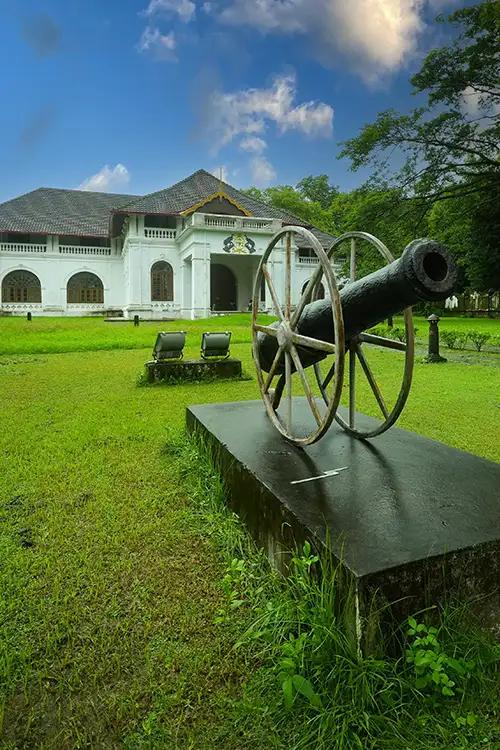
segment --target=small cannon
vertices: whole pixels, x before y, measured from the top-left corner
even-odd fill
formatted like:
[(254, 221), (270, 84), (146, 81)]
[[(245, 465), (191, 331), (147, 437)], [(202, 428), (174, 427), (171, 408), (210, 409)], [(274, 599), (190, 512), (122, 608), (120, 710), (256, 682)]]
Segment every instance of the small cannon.
[[(274, 235), (263, 256), (255, 280), (252, 311), (253, 354), (260, 390), (268, 415), (277, 429), (290, 441), (299, 445), (313, 444), (325, 434), (334, 419), (348, 432), (359, 438), (372, 437), (382, 433), (395, 423), (404, 408), (410, 390), (414, 358), (414, 333), (411, 306), (418, 302), (446, 299), (453, 292), (457, 279), (457, 269), (446, 248), (429, 238), (412, 241), (397, 261), (380, 240), (365, 232), (349, 232), (340, 236), (326, 253), (313, 233), (301, 227), (287, 226)], [(388, 348), (405, 352), (402, 383), (392, 408), (388, 407), (363, 350), (364, 345)], [(300, 235), (314, 251), (319, 264), (304, 289), (297, 305), (292, 307), (292, 235)], [(381, 424), (368, 431), (356, 427), (356, 361), (360, 366), (383, 417)], [(386, 264), (383, 268), (357, 280), (357, 254), (360, 241), (376, 247)], [(294, 375), (297, 375), (312, 412), (312, 428), (293, 422)], [(350, 241), (349, 264), (349, 283), (339, 292), (332, 265), (335, 250), (346, 241)], [(370, 328), (398, 313), (403, 313), (405, 324), (404, 342), (369, 333)], [(278, 322), (269, 325), (258, 322), (262, 283), (267, 286)], [(348, 421), (338, 412), (344, 381), (344, 362), (347, 351), (349, 358)], [(280, 263), (285, 271), (281, 304), (276, 283)], [(326, 281), (327, 297), (318, 299), (322, 277)], [(304, 370), (313, 367), (314, 377), (310, 378)], [(285, 394), (283, 412), (277, 411)], [(274, 273), (270, 272), (269, 265), (274, 264)], [(330, 356), (334, 362), (326, 363)]]

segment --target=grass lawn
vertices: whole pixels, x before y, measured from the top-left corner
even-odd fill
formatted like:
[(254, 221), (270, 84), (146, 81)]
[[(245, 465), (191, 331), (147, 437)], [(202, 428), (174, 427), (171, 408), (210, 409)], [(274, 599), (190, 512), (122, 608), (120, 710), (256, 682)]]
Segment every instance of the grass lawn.
[[(245, 313), (214, 317), (202, 321), (142, 322), (137, 328), (130, 322), (104, 322), (101, 317), (76, 318), (47, 318), (35, 317), (31, 322), (19, 317), (8, 317), (0, 318), (0, 354), (45, 353), (55, 353), (81, 351), (152, 348), (156, 331), (161, 330), (184, 330), (188, 333), (195, 352), (202, 330), (232, 330), (232, 343), (250, 343), (250, 315)], [(457, 329), (461, 331), (477, 330), (489, 334), (494, 339), (500, 339), (500, 319), (443, 317), (440, 324), (441, 329)], [(428, 323), (424, 318), (415, 317), (415, 325), (418, 330), (417, 336), (423, 341), (427, 335)], [(402, 319), (395, 318), (394, 324), (402, 326)], [(261, 316), (261, 322), (265, 322), (265, 316)], [(491, 348), (489, 344), (485, 348)]]
[[(237, 615), (228, 623), (215, 622), (225, 596), (221, 583), (226, 567), (214, 540), (214, 530), (192, 500), (192, 489), (200, 477), (184, 472), (178, 448), (187, 404), (258, 398), (250, 357), (247, 314), (228, 318), (168, 325), (111, 323), (93, 319), (37, 319), (30, 324), (20, 319), (0, 318), (0, 589), (0, 747), (5, 750), (87, 748), (179, 748), (247, 750), (254, 748), (299, 747), (300, 731), (292, 720), (297, 735), (273, 730), (273, 716), (255, 693), (248, 698), (246, 684), (259, 666), (251, 649), (233, 649), (242, 628)], [(500, 369), (497, 354), (473, 355), (464, 363), (462, 352), (450, 354), (447, 365), (416, 364), (413, 391), (399, 425), (499, 462)], [(188, 330), (187, 356), (196, 356), (203, 329), (233, 330), (232, 354), (241, 358), (251, 379), (245, 381), (137, 388), (136, 382), (159, 328)], [(397, 360), (374, 351), (373, 368), (389, 383), (396, 381)], [(468, 328), (480, 322), (500, 334), (500, 321), (467, 321)], [(377, 414), (367, 392), (361, 409)], [(386, 748), (408, 748), (398, 741)]]

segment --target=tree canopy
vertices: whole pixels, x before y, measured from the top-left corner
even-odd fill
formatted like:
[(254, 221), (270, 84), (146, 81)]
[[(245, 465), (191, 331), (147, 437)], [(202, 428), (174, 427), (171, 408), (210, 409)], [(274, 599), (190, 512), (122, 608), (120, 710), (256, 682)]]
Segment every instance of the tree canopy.
[[(456, 11), (446, 19), (458, 32), (451, 43), (428, 54), (420, 70), (411, 79), (415, 94), (425, 97), (426, 101), (407, 115), (388, 110), (379, 114), (374, 122), (363, 127), (359, 135), (345, 142), (341, 155), (350, 158), (354, 171), (362, 166), (372, 168), (371, 187), (390, 186), (398, 190), (402, 201), (410, 201), (423, 217), (431, 213), (430, 228), (434, 235), (444, 237), (462, 264), (469, 283), (481, 290), (500, 286), (499, 264), (500, 144), (500, 2), (487, 1)], [(451, 202), (447, 207), (434, 207), (438, 202)], [(393, 168), (399, 161), (401, 168)]]
[[(460, 32), (450, 45), (430, 52), (425, 59), (421, 69), (411, 80), (415, 94), (427, 95), (427, 103), (408, 114), (399, 114), (390, 109), (379, 114), (375, 122), (365, 126), (359, 135), (345, 142), (342, 155), (351, 159), (353, 169), (369, 165), (374, 169), (375, 181), (391, 179), (409, 195), (419, 198), (428, 206), (438, 200), (486, 192), (497, 185), (500, 178), (499, 148), (500, 134), (500, 3), (488, 0), (475, 6), (456, 11), (448, 19), (452, 25), (461, 27)], [(390, 165), (397, 150), (403, 158), (403, 167), (394, 173)]]
[(345, 142), (341, 156), (350, 157), (353, 170), (369, 166), (373, 174), (366, 185), (348, 193), (341, 193), (329, 181), (327, 175), (306, 176), (295, 186), (285, 185), (260, 190), (252, 187), (248, 192), (258, 198), (288, 211), (304, 221), (334, 235), (353, 229), (370, 232), (381, 239), (396, 256), (410, 240), (428, 233), (448, 246), (462, 268), (462, 284), (483, 291), (500, 288), (500, 43), (500, 1), (486, 0), (473, 6), (457, 10), (446, 19), (438, 17), (440, 23), (448, 22), (455, 33), (451, 43), (427, 54), (420, 70), (411, 79), (414, 91), (424, 102), (411, 112), (402, 114), (391, 110), (382, 111), (373, 123), (365, 125), (357, 136)]

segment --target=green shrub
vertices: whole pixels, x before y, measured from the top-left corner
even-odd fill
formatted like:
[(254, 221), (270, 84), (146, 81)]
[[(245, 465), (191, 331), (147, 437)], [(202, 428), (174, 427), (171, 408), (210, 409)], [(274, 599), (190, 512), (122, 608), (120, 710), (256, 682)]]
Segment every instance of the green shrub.
[(451, 349), (455, 349), (456, 347), (457, 339), (461, 336), (460, 332), (454, 329), (444, 330), (440, 332), (440, 336), (442, 341)]
[(461, 333), (457, 338), (456, 345), (456, 349), (463, 350), (467, 347), (466, 346), (469, 336), (465, 333)]
[[(406, 329), (403, 327), (394, 327), (392, 328), (388, 328), (388, 334), (390, 338), (397, 340), (404, 343), (406, 342)], [(419, 328), (414, 327), (414, 332), (415, 338)]]
[(484, 344), (491, 339), (490, 334), (477, 331), (469, 331), (467, 335), (469, 340), (471, 340), (475, 348), (479, 353)]

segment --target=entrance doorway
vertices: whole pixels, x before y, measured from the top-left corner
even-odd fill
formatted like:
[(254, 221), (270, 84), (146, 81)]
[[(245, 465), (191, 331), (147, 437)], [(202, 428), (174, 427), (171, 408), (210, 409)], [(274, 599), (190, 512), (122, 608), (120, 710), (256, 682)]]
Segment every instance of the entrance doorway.
[(211, 275), (210, 282), (210, 306), (212, 311), (233, 311), (237, 310), (237, 286), (235, 277), (232, 271), (225, 265), (215, 263), (210, 265), (210, 271)]

